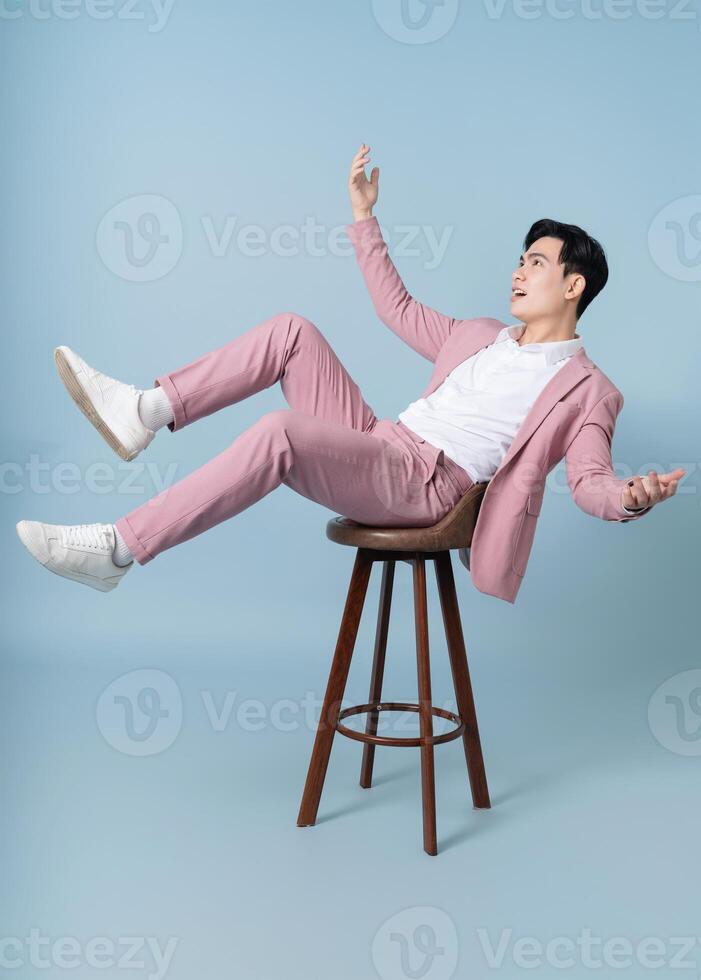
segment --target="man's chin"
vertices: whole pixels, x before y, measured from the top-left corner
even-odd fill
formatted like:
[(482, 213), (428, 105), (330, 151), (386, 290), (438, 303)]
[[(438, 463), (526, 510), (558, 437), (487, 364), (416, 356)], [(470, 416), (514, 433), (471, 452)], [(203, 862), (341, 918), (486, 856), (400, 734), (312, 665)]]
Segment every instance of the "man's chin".
[(517, 301), (511, 303), (510, 308), (511, 314), (522, 322), (527, 323), (529, 319), (534, 319), (534, 311), (527, 306), (529, 305)]

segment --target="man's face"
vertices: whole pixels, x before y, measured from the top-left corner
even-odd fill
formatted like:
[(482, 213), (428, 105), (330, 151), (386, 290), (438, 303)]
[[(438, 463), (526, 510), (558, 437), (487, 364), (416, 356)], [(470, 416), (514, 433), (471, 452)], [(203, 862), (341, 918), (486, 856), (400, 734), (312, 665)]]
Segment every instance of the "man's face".
[(568, 305), (572, 306), (573, 286), (580, 285), (574, 303), (582, 291), (584, 280), (582, 276), (572, 273), (567, 278), (563, 277), (562, 266), (557, 260), (563, 244), (561, 240), (551, 237), (543, 237), (533, 242), (525, 254), (521, 256), (518, 266), (512, 275), (511, 312), (524, 323), (545, 316), (562, 315)]

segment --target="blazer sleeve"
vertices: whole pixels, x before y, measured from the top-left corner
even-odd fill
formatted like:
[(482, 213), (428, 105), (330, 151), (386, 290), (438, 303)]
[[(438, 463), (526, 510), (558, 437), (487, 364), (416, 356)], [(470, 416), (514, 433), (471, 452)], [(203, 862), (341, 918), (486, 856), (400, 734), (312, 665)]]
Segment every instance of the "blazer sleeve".
[(455, 318), (444, 315), (413, 299), (407, 291), (390, 257), (377, 219), (373, 216), (347, 225), (347, 232), (375, 309), (381, 321), (414, 350), (430, 361), (435, 362), (439, 351), (458, 322)]
[(567, 478), (575, 503), (586, 513), (604, 520), (622, 522), (639, 519), (651, 510), (653, 506), (647, 506), (634, 513), (625, 509), (620, 498), (628, 480), (616, 478), (611, 459), (611, 445), (617, 417), (623, 405), (623, 395), (617, 391), (612, 391), (600, 399), (593, 407), (565, 453)]

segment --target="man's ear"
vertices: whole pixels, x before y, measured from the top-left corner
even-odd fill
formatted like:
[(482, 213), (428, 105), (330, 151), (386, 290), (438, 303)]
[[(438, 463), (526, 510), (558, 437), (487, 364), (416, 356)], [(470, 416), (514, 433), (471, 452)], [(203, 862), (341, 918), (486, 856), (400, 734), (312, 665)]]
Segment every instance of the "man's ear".
[(586, 281), (583, 275), (578, 273), (573, 275), (569, 283), (566, 293), (566, 298), (579, 298), (586, 288)]

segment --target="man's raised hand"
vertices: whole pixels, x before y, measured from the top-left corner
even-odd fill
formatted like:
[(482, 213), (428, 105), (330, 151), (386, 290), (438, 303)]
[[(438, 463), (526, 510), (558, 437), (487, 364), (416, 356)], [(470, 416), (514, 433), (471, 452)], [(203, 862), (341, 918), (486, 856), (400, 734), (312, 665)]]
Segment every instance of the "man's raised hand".
[(662, 500), (668, 499), (676, 493), (678, 482), (685, 474), (685, 470), (681, 467), (669, 473), (659, 474), (651, 469), (646, 477), (636, 476), (631, 479), (623, 490), (621, 499), (624, 506), (632, 510), (650, 507)]
[(361, 220), (372, 216), (372, 209), (377, 202), (379, 190), (379, 168), (374, 167), (369, 181), (366, 176), (364, 167), (369, 161), (369, 155), (370, 147), (363, 143), (353, 159), (350, 170), (348, 186), (354, 220)]

